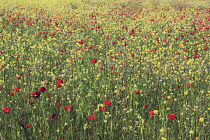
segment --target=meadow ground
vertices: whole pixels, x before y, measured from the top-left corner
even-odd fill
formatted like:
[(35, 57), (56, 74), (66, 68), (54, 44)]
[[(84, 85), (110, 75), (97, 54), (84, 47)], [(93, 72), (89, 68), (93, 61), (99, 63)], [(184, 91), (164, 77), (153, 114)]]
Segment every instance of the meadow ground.
[(149, 0), (130, 1), (126, 0), (82, 0), (78, 1), (70, 0), (63, 0), (59, 1), (47, 0), (43, 2), (36, 0), (0, 0), (0, 109), (0, 140), (7, 140), (90, 140), (207, 140), (210, 135), (210, 112), (209, 101), (210, 97), (209, 74), (210, 67), (209, 52), (210, 3), (206, 0), (167, 1)]

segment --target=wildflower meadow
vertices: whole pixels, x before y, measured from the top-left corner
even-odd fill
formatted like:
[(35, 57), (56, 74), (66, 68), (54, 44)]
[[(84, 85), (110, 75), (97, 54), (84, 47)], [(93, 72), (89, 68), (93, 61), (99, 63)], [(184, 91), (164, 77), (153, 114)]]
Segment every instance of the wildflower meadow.
[(0, 140), (7, 140), (206, 140), (210, 139), (210, 61), (209, 53), (210, 35), (210, 2), (205, 0), (83, 0), (0, 0)]

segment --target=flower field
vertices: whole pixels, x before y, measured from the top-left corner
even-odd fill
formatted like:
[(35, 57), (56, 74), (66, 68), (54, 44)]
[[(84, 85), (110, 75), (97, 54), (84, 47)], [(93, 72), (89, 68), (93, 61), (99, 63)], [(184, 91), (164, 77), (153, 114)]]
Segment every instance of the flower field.
[(210, 2), (206, 0), (183, 1), (149, 0), (130, 1), (126, 0), (79, 0), (63, 0), (59, 1), (49, 0), (42, 2), (38, 0), (13, 0), (9, 1), (0, 0), (0, 110), (0, 140), (7, 140), (139, 140), (207, 140), (210, 136), (210, 73), (209, 48), (210, 40)]

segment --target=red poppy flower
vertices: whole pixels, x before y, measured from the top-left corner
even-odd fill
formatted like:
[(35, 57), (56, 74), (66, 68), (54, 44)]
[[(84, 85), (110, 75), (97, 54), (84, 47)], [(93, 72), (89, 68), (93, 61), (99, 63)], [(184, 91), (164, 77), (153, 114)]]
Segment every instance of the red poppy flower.
[(125, 43), (124, 46), (127, 46), (128, 44), (129, 43)]
[(90, 46), (89, 49), (91, 49), (95, 46)]
[(33, 100), (30, 100), (29, 103), (31, 106), (35, 103)]
[(61, 79), (57, 78), (57, 83), (62, 84), (65, 82)]
[(188, 49), (184, 49), (184, 52), (188, 52)]
[(22, 77), (17, 77), (18, 80), (22, 79), (20, 78)]
[(46, 38), (50, 35), (44, 35), (44, 38)]
[(40, 91), (34, 91), (31, 96), (31, 97), (38, 98), (39, 98), (41, 94), (40, 95)]
[(5, 113), (9, 113), (11, 109), (9, 108), (11, 107), (5, 107), (2, 109)]
[(149, 105), (147, 104), (148, 105), (144, 105), (144, 108), (148, 108)]
[(12, 91), (17, 92), (21, 90), (19, 89), (21, 88), (17, 87)]
[(186, 87), (190, 87), (191, 85), (192, 84), (187, 84)]
[(195, 58), (199, 58), (201, 56), (199, 54), (195, 54), (194, 57)]
[(56, 113), (52, 113), (54, 114), (50, 115), (50, 119), (56, 119), (57, 118), (57, 114)]
[(155, 110), (150, 110), (150, 114), (149, 112), (150, 116), (155, 116), (156, 115), (154, 111)]
[(102, 70), (104, 68), (102, 66), (98, 68)]
[(74, 61), (74, 59), (69, 59), (70, 62)]
[(56, 87), (61, 88), (62, 87), (61, 83), (62, 84), (65, 82), (61, 79), (57, 78), (57, 80)]
[(89, 115), (88, 120), (91, 120), (95, 119), (96, 115), (97, 114), (94, 114), (90, 116)]
[(71, 111), (73, 108), (70, 106), (66, 106), (65, 109), (67, 111)]
[(49, 93), (48, 97), (52, 97), (51, 93), (50, 95)]
[(106, 107), (100, 107), (101, 112), (102, 111), (106, 111)]
[(80, 41), (75, 41), (80, 44), (84, 44), (84, 41), (82, 40)]
[(55, 36), (56, 34), (57, 33), (53, 33), (49, 34), (49, 36)]
[(62, 86), (60, 83), (56, 83), (56, 87), (59, 88), (63, 87)]
[(14, 96), (14, 92), (10, 92), (10, 96)]
[(92, 59), (91, 63), (92, 62), (93, 63), (97, 63), (97, 59)]
[(103, 26), (100, 25), (95, 28), (98, 29), (99, 29)]
[(175, 87), (173, 88), (175, 89), (180, 88), (182, 86), (178, 85)]
[(115, 69), (115, 66), (112, 66), (111, 69)]
[(176, 115), (174, 114), (168, 114), (168, 119), (176, 119)]
[(113, 42), (112, 45), (114, 45), (118, 42)]
[(135, 35), (135, 33), (133, 29), (129, 34), (130, 35), (136, 36)]
[(203, 49), (205, 50), (203, 51), (206, 51), (210, 49), (207, 47)]
[(112, 104), (111, 105), (110, 100), (106, 99), (104, 102), (105, 105), (111, 106)]
[(140, 94), (140, 91), (135, 91), (136, 94)]
[(57, 107), (58, 108), (62, 106), (62, 103), (58, 103), (54, 105)]
[(44, 87), (40, 87), (39, 90), (41, 92), (45, 92), (46, 90), (46, 88)]
[(29, 128), (33, 127), (29, 124), (24, 125)]
[(63, 84), (64, 81), (61, 79), (57, 78), (58, 83)]

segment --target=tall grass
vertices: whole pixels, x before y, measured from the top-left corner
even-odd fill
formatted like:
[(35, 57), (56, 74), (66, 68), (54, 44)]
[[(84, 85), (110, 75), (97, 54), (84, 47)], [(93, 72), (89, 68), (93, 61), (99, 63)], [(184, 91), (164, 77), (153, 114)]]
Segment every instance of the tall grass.
[(0, 124), (0, 138), (5, 140), (12, 139), (25, 139), (29, 140), (48, 139), (84, 140), (88, 139), (111, 140), (124, 139), (161, 140), (208, 139), (210, 126), (209, 121), (209, 44), (209, 5), (208, 1), (156, 1), (124, 1), (120, 0), (98, 1), (72, 1), (63, 0), (59, 1), (43, 1), (15, 0), (6, 2), (1, 0), (0, 11), (0, 92), (1, 109)]

